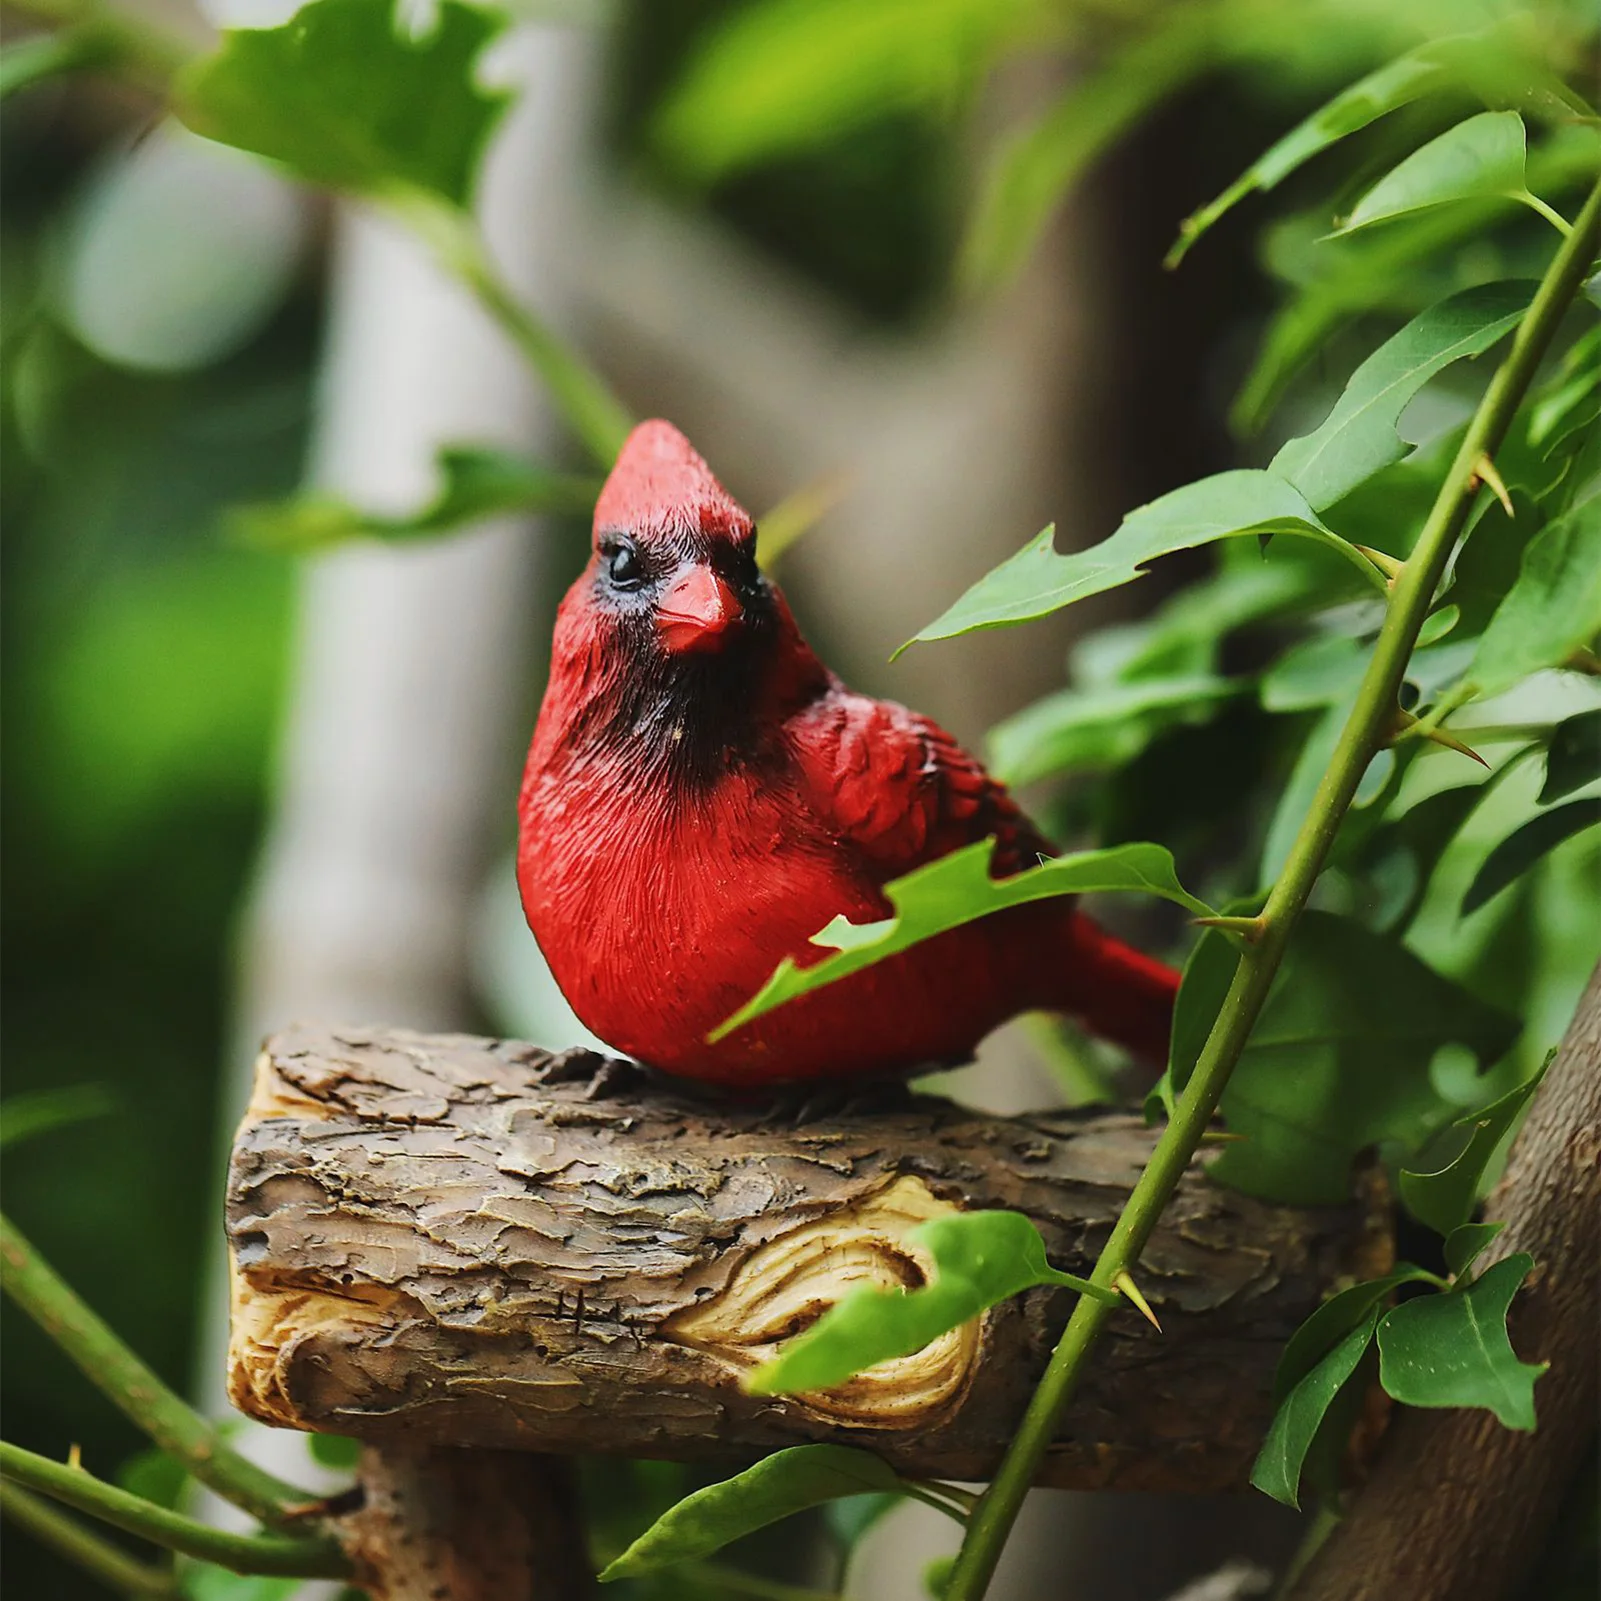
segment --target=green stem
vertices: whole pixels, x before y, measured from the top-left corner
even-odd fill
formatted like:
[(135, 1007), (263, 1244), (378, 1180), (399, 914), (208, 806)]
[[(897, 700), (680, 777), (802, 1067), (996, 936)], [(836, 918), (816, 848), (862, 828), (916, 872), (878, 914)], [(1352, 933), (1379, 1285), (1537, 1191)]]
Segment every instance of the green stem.
[(59, 1510), (51, 1502), (7, 1481), (0, 1481), (0, 1513), (66, 1560), (118, 1594), (133, 1597), (177, 1597), (181, 1594), (171, 1570), (139, 1561)]
[(451, 209), (403, 203), (397, 209), (400, 215), (433, 245), (443, 265), (470, 289), (480, 304), (518, 347), (598, 466), (609, 471), (632, 425), (631, 417), (602, 379), (516, 297), (491, 261), (480, 230), (471, 215)]
[[(1407, 662), (1478, 490), (1476, 464), (1499, 447), (1562, 317), (1576, 294), (1601, 243), (1601, 184), (1597, 184), (1543, 279), (1506, 358), (1490, 382), (1395, 588), (1352, 712), (1264, 912), (1263, 937), (1243, 951), (1222, 1007), (1169, 1122), (1097, 1261), (1092, 1280), (1109, 1288), (1117, 1274), (1133, 1267), (1197, 1148), (1270, 990), (1293, 930), (1368, 765), (1391, 725)], [(946, 1590), (946, 1601), (978, 1601), (985, 1595), (1004, 1543), (1112, 1309), (1100, 1301), (1081, 1296), (993, 1483), (979, 1500)]]
[(0, 1441), (0, 1476), (174, 1551), (217, 1564), (238, 1573), (279, 1576), (346, 1578), (351, 1566), (338, 1544), (328, 1537), (297, 1537), (275, 1534), (245, 1535), (224, 1531), (169, 1510), (101, 1480), (84, 1471)]
[(1572, 226), (1562, 215), (1532, 192), (1525, 190), (1514, 197), (1544, 218), (1565, 237), (1571, 236)]
[(0, 1215), (0, 1252), (4, 1288), (89, 1378), (160, 1447), (179, 1460), (189, 1472), (220, 1495), (265, 1523), (281, 1521), (286, 1506), (313, 1500), (313, 1496), (263, 1470), (220, 1440), (216, 1430), (159, 1379), (34, 1251), (9, 1220)]

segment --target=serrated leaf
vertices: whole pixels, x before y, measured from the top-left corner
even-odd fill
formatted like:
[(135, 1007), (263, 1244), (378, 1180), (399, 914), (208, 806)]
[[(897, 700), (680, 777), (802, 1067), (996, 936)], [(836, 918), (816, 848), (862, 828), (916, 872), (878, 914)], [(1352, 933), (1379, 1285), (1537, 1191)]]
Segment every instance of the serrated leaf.
[(1503, 1096), (1454, 1123), (1453, 1127), (1467, 1131), (1466, 1143), (1458, 1155), (1442, 1169), (1425, 1173), (1402, 1168), (1399, 1178), (1400, 1195), (1410, 1214), (1444, 1237), (1471, 1219), (1486, 1167), (1539, 1084), (1550, 1061), (1550, 1055), (1535, 1074)]
[(1383, 589), (1383, 578), (1361, 554), (1325, 526), (1298, 491), (1279, 474), (1243, 468), (1196, 481), (1133, 511), (1108, 539), (1089, 549), (1062, 555), (1054, 551), (1054, 526), (1048, 527), (1018, 553), (973, 585), (954, 605), (915, 636), (913, 642), (936, 640), (1033, 619), (1140, 578), (1148, 564), (1165, 555), (1232, 537), (1278, 533), (1306, 537), (1343, 555), (1374, 587)]
[(565, 514), (589, 511), (598, 495), (599, 482), (582, 476), (552, 471), (504, 452), (480, 447), (448, 446), (441, 449), (435, 462), (440, 484), (430, 502), (406, 516), (386, 516), (363, 511), (333, 497), (308, 492), (282, 501), (231, 507), (224, 515), (224, 531), (231, 537), (254, 547), (300, 554), (325, 549), (362, 537), (397, 543), (433, 537), (504, 512)]
[(1404, 1263), (1387, 1276), (1353, 1285), (1326, 1300), (1303, 1322), (1287, 1344), (1276, 1369), (1273, 1384), (1274, 1407), (1281, 1406), (1293, 1390), (1343, 1338), (1369, 1318), (1396, 1289), (1408, 1283), (1437, 1282), (1433, 1274)]
[(900, 1490), (901, 1480), (887, 1465), (867, 1452), (834, 1445), (810, 1444), (777, 1451), (734, 1477), (694, 1492), (669, 1509), (599, 1575), (602, 1582), (638, 1577), (666, 1566), (705, 1557), (733, 1541), (798, 1512), (843, 1497)]
[(1050, 1267), (1038, 1228), (1023, 1213), (987, 1209), (936, 1219), (915, 1229), (912, 1239), (932, 1253), (935, 1265), (932, 1280), (912, 1290), (858, 1286), (776, 1357), (751, 1373), (744, 1387), (752, 1394), (772, 1395), (832, 1389), (874, 1365), (920, 1351), (942, 1335), (1025, 1290), (1046, 1285), (1065, 1287), (1115, 1305), (1119, 1294)]
[(1165, 264), (1175, 267), (1195, 241), (1243, 198), (1256, 191), (1267, 191), (1330, 146), (1425, 95), (1468, 84), (1491, 103), (1520, 105), (1544, 115), (1585, 114), (1588, 108), (1559, 80), (1509, 47), (1510, 41), (1480, 34), (1431, 41), (1379, 67), (1328, 101), (1275, 143), (1223, 193), (1186, 219)]
[[(1380, 1142), (1414, 1151), (1458, 1109), (1441, 1098), (1429, 1075), (1430, 1059), (1446, 1043), (1467, 1046), (1483, 1065), (1499, 1058), (1517, 1032), (1517, 1022), (1429, 967), (1396, 940), (1372, 932), (1355, 920), (1319, 910), (1302, 915), (1275, 983), (1225, 1091), (1220, 1108), (1228, 1130), (1245, 1138), (1226, 1145), (1208, 1169), (1214, 1179), (1260, 1198), (1300, 1205), (1336, 1204), (1348, 1197), (1352, 1160)], [(1175, 1093), (1183, 1090), (1234, 972), (1233, 954), (1216, 952), (1222, 936), (1210, 931), (1201, 942), (1215, 947), (1203, 956), (1199, 946), (1186, 967), (1175, 1009), (1169, 1073)]]
[(1359, 365), (1324, 423), (1311, 434), (1290, 440), (1277, 452), (1269, 468), (1295, 485), (1313, 508), (1326, 509), (1376, 473), (1402, 459), (1409, 449), (1396, 427), (1405, 408), (1428, 381), (1452, 363), (1487, 351), (1520, 321), (1537, 286), (1534, 282), (1514, 281), (1479, 286), (1455, 294), (1419, 314)]
[[(1316, 271), (1293, 280), (1293, 292), (1269, 323), (1256, 358), (1230, 409), (1230, 425), (1247, 434), (1258, 430), (1295, 375), (1342, 327), (1380, 307), (1403, 313), (1438, 293), (1438, 262), (1454, 258), (1458, 246), (1482, 238), (1504, 209), (1498, 200), (1464, 202), (1398, 219), (1381, 228), (1325, 240), (1306, 253)], [(1530, 180), (1543, 191), (1555, 192), (1594, 173), (1597, 161), (1594, 128), (1558, 128), (1528, 159)], [(1280, 229), (1310, 232), (1302, 219), (1290, 219)]]
[(1601, 797), (1574, 800), (1533, 817), (1496, 845), (1483, 862), (1461, 901), (1461, 915), (1471, 914), (1534, 867), (1546, 855), (1585, 829), (1601, 824)]
[(1312, 1369), (1301, 1378), (1278, 1408), (1251, 1473), (1251, 1484), (1282, 1504), (1297, 1508), (1303, 1465), (1323, 1420), (1341, 1390), (1355, 1372), (1374, 1334), (1379, 1314), (1375, 1309)]
[(894, 913), (887, 919), (859, 926), (839, 916), (812, 938), (812, 943), (837, 952), (804, 970), (786, 956), (760, 991), (707, 1037), (712, 1043), (789, 1000), (829, 984), (946, 931), (1006, 908), (1068, 894), (1127, 892), (1153, 894), (1180, 904), (1198, 915), (1210, 915), (1210, 909), (1178, 884), (1171, 853), (1159, 846), (1142, 842), (1057, 857), (1009, 878), (991, 879), (988, 869), (994, 841), (984, 840), (935, 860), (883, 887)]
[(993, 771), (1006, 783), (1019, 786), (1047, 776), (1088, 768), (1103, 769), (1123, 765), (1146, 747), (1153, 738), (1171, 728), (1206, 721), (1223, 701), (1247, 689), (1246, 682), (1198, 674), (1144, 678), (1087, 689), (1070, 688), (1053, 694), (996, 725), (988, 735)]
[(1538, 796), (1538, 804), (1545, 805), (1601, 778), (1601, 707), (1566, 718), (1554, 728), (1547, 745), (1545, 778)]
[(729, 13), (694, 54), (662, 105), (652, 128), (654, 142), (681, 174), (706, 183), (758, 163), (835, 143), (842, 135), (893, 113), (952, 103), (981, 78), (1005, 44), (1041, 26), (1046, 14), (1037, 0), (768, 0)]
[(1560, 664), (1601, 633), (1601, 493), (1594, 492), (1541, 530), (1528, 544), (1516, 581), (1487, 624), (1467, 676), (1482, 696), (1496, 695), (1533, 671)]
[(1387, 1314), (1379, 1325), (1380, 1379), (1385, 1391), (1395, 1400), (1417, 1407), (1482, 1407), (1492, 1411), (1505, 1427), (1522, 1430), (1535, 1429), (1534, 1384), (1549, 1364), (1525, 1364), (1515, 1356), (1506, 1328), (1506, 1315), (1514, 1294), (1535, 1263), (1527, 1253), (1518, 1253), (1494, 1264), (1466, 1287), (1404, 1303)]
[(1114, 49), (1037, 119), (1006, 142), (989, 171), (960, 257), (959, 275), (969, 287), (990, 289), (1012, 278), (1023, 267), (1053, 211), (1093, 161), (1151, 108), (1214, 64), (1215, 17), (1208, 8), (1196, 7), (1176, 11), (1157, 26)]
[(194, 132), (280, 162), (301, 178), (317, 185), (369, 195), (421, 192), (464, 210), (470, 203), (481, 156), (511, 96), (479, 87), (474, 74), (483, 52), (505, 26), (505, 14), (449, 0), (440, 0), (432, 28), (409, 33), (399, 19), (395, 0), (313, 0), (281, 27), (226, 30), (217, 53), (182, 70), (174, 86), (174, 111)]
[(1442, 41), (1434, 41), (1383, 65), (1337, 95), (1281, 138), (1224, 191), (1181, 223), (1179, 235), (1165, 262), (1175, 267), (1195, 242), (1226, 213), (1252, 192), (1269, 190), (1323, 150), (1383, 116), (1451, 83), (1453, 74), (1441, 58)]
[(0, 1150), (46, 1133), (107, 1114), (116, 1108), (115, 1098), (107, 1086), (97, 1083), (85, 1083), (55, 1088), (26, 1091), (6, 1098), (0, 1105)]
[(1515, 111), (1483, 112), (1454, 126), (1413, 153), (1365, 193), (1337, 231), (1343, 234), (1416, 211), (1454, 201), (1497, 197), (1516, 199), (1526, 195), (1526, 137), (1522, 119)]

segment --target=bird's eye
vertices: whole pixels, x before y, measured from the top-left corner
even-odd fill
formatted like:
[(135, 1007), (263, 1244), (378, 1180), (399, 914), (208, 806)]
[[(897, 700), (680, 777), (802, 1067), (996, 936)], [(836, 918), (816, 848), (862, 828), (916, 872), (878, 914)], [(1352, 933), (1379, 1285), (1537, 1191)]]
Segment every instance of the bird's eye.
[(630, 544), (619, 544), (608, 553), (608, 577), (616, 587), (627, 590), (639, 588), (645, 578), (644, 566), (637, 548)]

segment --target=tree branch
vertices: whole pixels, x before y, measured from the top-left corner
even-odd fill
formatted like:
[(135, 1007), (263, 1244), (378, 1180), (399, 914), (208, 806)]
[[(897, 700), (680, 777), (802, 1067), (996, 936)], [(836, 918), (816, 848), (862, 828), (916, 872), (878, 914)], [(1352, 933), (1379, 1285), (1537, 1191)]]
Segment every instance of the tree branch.
[(1601, 1259), (1601, 973), (1598, 967), (1512, 1150), (1505, 1174), (1486, 1206), (1486, 1218), (1507, 1225), (1486, 1253), (1485, 1264), (1517, 1251), (1531, 1252), (1537, 1266), (1513, 1303), (1507, 1324), (1521, 1356), (1551, 1363), (1536, 1389), (1539, 1425), (1533, 1433), (1508, 1430), (1485, 1410), (1403, 1411), (1392, 1426), (1375, 1469), (1348, 1516), (1310, 1562), (1294, 1593), (1296, 1601), (1355, 1601), (1381, 1591), (1418, 1601), (1503, 1601), (1542, 1550), (1566, 1491), (1596, 1437), (1598, 1388), (1594, 1333), (1601, 1324), (1601, 1294), (1596, 1265)]
[(63, 1464), (8, 1443), (0, 1442), (0, 1476), (174, 1551), (224, 1566), (238, 1573), (285, 1576), (342, 1578), (349, 1575), (350, 1565), (333, 1539), (272, 1534), (244, 1535), (222, 1531), (162, 1507), (101, 1480), (82, 1469)]
[[(1545, 275), (1506, 358), (1494, 376), (1472, 420), (1411, 554), (1393, 585), (1388, 609), (1354, 705), (1328, 768), (1262, 914), (1265, 926), (1261, 940), (1245, 949), (1211, 1032), (1158, 1145), (1095, 1266), (1093, 1280), (1106, 1286), (1136, 1265), (1205, 1132), (1269, 993), (1290, 939), (1365, 771), (1392, 724), (1407, 663), (1479, 488), (1479, 463), (1499, 448), (1555, 331), (1581, 286), (1601, 243), (1601, 190), (1598, 183)], [(1104, 1304), (1085, 1296), (1078, 1303), (1002, 1466), (976, 1508), (946, 1590), (947, 1601), (979, 1601), (985, 1595), (1010, 1529), (1037, 1474), (1111, 1313)]]

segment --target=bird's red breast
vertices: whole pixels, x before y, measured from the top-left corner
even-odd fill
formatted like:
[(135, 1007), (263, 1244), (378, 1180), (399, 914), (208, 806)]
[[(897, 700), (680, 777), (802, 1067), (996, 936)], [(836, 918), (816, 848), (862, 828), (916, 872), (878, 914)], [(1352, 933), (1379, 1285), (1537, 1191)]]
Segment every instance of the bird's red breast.
[(853, 694), (819, 662), (800, 635), (781, 593), (755, 566), (755, 527), (676, 427), (652, 420), (632, 432), (596, 505), (592, 558), (559, 607), (549, 679), (521, 792), (518, 879), (526, 915), (561, 989), (585, 1025), (615, 1048), (672, 1074), (750, 1086), (902, 1071), (966, 1058), (983, 1034), (1022, 1009), (1061, 1009), (1151, 1060), (1164, 1056), (1177, 974), (1106, 935), (1065, 900), (1041, 902), (968, 924), (755, 1020), (713, 1046), (705, 1037), (757, 990), (785, 955), (807, 965), (826, 954), (808, 939), (839, 913), (858, 923), (889, 915), (883, 884), (962, 845), (993, 836), (998, 877), (1023, 869), (1051, 849), (997, 781), (935, 724), (900, 705)]

